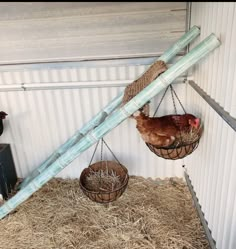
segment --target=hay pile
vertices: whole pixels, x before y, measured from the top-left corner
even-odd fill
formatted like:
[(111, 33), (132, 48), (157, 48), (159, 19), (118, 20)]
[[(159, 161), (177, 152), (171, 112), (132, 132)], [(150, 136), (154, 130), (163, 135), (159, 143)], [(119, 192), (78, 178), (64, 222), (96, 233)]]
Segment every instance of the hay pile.
[(122, 183), (120, 179), (120, 176), (116, 174), (116, 172), (112, 170), (109, 171), (107, 167), (105, 171), (101, 169), (97, 171), (92, 170), (91, 168), (90, 173), (86, 178), (85, 176), (85, 184), (84, 184), (86, 189), (92, 191), (100, 191), (111, 192), (115, 190), (120, 188), (122, 185)]
[(128, 186), (124, 194), (116, 201), (106, 205), (95, 203), (84, 196), (79, 186), (79, 180), (71, 180), (53, 179), (36, 193), (29, 199), (18, 207), (15, 212), (0, 221), (0, 249), (7, 249), (120, 249), (193, 249), (210, 248), (205, 237), (203, 230), (196, 212), (189, 192), (186, 185), (180, 180), (176, 179), (158, 180), (154, 180), (131, 176)]
[(188, 145), (194, 143), (201, 138), (201, 137), (203, 130), (203, 125), (202, 125), (197, 129), (193, 128), (188, 131), (181, 131), (177, 134), (176, 139), (172, 145), (167, 148), (175, 148), (175, 147)]

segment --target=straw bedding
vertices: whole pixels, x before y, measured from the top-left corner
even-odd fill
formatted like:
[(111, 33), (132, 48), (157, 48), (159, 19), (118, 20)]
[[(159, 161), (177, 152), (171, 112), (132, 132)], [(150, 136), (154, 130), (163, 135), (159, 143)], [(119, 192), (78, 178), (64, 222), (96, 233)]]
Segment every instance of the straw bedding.
[(201, 136), (203, 131), (203, 125), (202, 123), (198, 129), (192, 128), (188, 131), (184, 131), (184, 130), (181, 131), (177, 134), (175, 142), (170, 146), (168, 147), (170, 148), (174, 148), (180, 146), (182, 146), (194, 143), (195, 142), (200, 139)]
[(85, 186), (87, 190), (94, 191), (100, 191), (111, 192), (115, 190), (120, 188), (122, 184), (119, 178), (120, 178), (120, 176), (116, 174), (116, 172), (112, 170), (110, 172), (107, 167), (107, 169), (105, 170), (99, 169), (101, 170), (95, 171), (91, 170), (89, 175), (85, 178)]
[(205, 237), (200, 221), (194, 208), (190, 194), (185, 183), (181, 180), (177, 178), (162, 180), (145, 179), (141, 177), (131, 176), (126, 190), (122, 196), (116, 201), (106, 205), (93, 202), (84, 196), (80, 188), (78, 179), (68, 180), (58, 179), (52, 179), (25, 202), (18, 207), (14, 212), (0, 221), (0, 249), (7, 249), (98, 249), (193, 249), (210, 248)]

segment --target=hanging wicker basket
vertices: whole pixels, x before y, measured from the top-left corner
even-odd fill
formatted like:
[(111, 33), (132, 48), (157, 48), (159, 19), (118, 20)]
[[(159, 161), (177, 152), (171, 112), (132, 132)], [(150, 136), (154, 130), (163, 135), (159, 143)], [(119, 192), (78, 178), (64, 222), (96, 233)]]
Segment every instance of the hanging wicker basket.
[(192, 153), (198, 146), (200, 138), (198, 140), (192, 143), (179, 146), (173, 148), (169, 147), (169, 148), (162, 147), (158, 147), (153, 145), (149, 143), (146, 143), (147, 147), (154, 153), (158, 156), (163, 158), (172, 160), (181, 159)]
[(114, 161), (100, 161), (91, 165), (83, 170), (80, 177), (80, 186), (84, 194), (93, 201), (100, 203), (107, 203), (112, 202), (118, 199), (124, 192), (128, 184), (129, 178), (128, 171), (126, 167)]
[[(146, 144), (150, 150), (158, 156), (163, 158), (172, 160), (181, 159), (190, 154), (198, 147), (199, 142), (202, 132), (202, 127), (197, 132), (197, 134), (194, 134), (194, 139), (190, 138), (192, 134), (184, 134), (185, 140), (184, 142), (181, 136), (176, 143), (168, 147), (158, 147), (149, 143)], [(126, 87), (122, 103), (125, 104), (129, 101), (141, 91), (146, 87), (155, 79), (161, 74), (167, 70), (167, 65), (162, 61), (158, 61), (152, 65), (142, 76), (132, 83)], [(169, 85), (166, 89), (154, 113), (153, 118), (157, 112), (166, 94), (168, 89), (170, 89), (173, 103), (176, 115), (177, 115), (177, 111), (174, 97), (177, 99), (185, 114), (187, 114), (185, 110), (172, 85)], [(150, 108), (149, 103), (146, 103), (143, 107), (138, 110), (143, 113), (147, 116), (149, 116)], [(183, 134), (182, 131), (180, 130), (179, 134)]]
[(188, 132), (184, 131), (186, 132), (180, 130), (179, 137), (176, 137), (176, 140), (174, 144), (170, 146), (166, 147), (155, 146), (155, 145), (148, 143), (146, 143), (147, 147), (154, 153), (158, 156), (163, 158), (172, 160), (181, 159), (189, 155), (195, 150), (197, 149), (203, 130), (203, 126), (202, 126), (197, 130), (192, 130)]
[[(183, 127), (184, 121), (180, 119), (176, 124), (179, 130), (178, 137), (176, 137), (176, 142), (168, 147), (159, 147), (155, 145), (148, 143), (146, 143), (147, 147), (156, 155), (165, 159), (174, 160), (181, 159), (189, 155), (195, 150), (197, 149), (203, 130), (203, 126), (201, 123), (201, 126), (196, 130), (190, 130), (187, 132), (183, 130), (181, 130), (181, 127)], [(174, 97), (174, 95), (177, 99), (183, 110), (185, 114), (187, 114), (175, 91), (174, 92), (173, 86), (169, 85), (166, 89), (156, 110), (153, 116), (155, 116), (156, 113), (165, 96), (168, 89), (170, 88), (172, 97), (173, 104), (174, 106), (175, 112), (174, 117), (177, 113)], [(171, 115), (166, 115), (169, 116)]]

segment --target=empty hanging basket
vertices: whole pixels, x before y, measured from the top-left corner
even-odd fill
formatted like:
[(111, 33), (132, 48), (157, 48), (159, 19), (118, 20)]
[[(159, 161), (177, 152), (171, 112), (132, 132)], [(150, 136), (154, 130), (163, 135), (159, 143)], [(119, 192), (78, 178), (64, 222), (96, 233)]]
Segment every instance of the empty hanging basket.
[[(118, 199), (124, 192), (128, 184), (129, 178), (128, 172), (127, 168), (120, 163), (116, 158), (108, 146), (102, 138), (102, 145), (104, 142), (117, 161), (104, 161), (102, 160), (93, 164), (91, 163), (99, 142), (98, 142), (90, 162), (90, 166), (84, 169), (81, 174), (80, 179), (80, 186), (84, 194), (93, 201), (100, 203), (107, 203), (112, 202)], [(102, 156), (102, 150), (101, 153)]]

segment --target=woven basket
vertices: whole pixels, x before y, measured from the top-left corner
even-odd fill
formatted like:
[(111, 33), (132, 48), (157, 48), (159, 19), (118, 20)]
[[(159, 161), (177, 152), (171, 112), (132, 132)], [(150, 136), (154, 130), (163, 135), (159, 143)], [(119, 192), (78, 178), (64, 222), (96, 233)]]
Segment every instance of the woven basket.
[(181, 159), (192, 153), (198, 146), (200, 138), (198, 140), (190, 144), (179, 146), (174, 148), (170, 148), (158, 147), (151, 144), (147, 143), (146, 144), (150, 150), (158, 156), (163, 158), (172, 160)]
[[(114, 161), (100, 161), (91, 165), (83, 170), (80, 177), (80, 186), (84, 194), (88, 197), (93, 201), (100, 203), (107, 203), (112, 202), (119, 198), (124, 192), (128, 184), (129, 179), (128, 170), (122, 165)], [(98, 172), (96, 171), (102, 170), (106, 171), (108, 167), (109, 170), (113, 170), (119, 178), (120, 180), (120, 186), (112, 191), (108, 191), (95, 189), (88, 189), (86, 182), (86, 178), (90, 175), (91, 171), (92, 170)]]
[[(203, 124), (199, 129), (196, 134), (197, 137), (194, 138), (194, 140), (189, 136), (185, 137), (187, 136), (185, 134), (184, 142), (181, 142), (181, 138), (180, 137), (178, 138), (180, 143), (177, 144), (179, 145), (172, 145), (168, 147), (159, 147), (149, 143), (146, 143), (147, 147), (154, 153), (158, 156), (163, 158), (172, 160), (181, 159), (189, 155), (195, 150), (197, 149), (199, 142), (203, 132)], [(175, 123), (179, 126), (181, 126), (181, 123)]]

